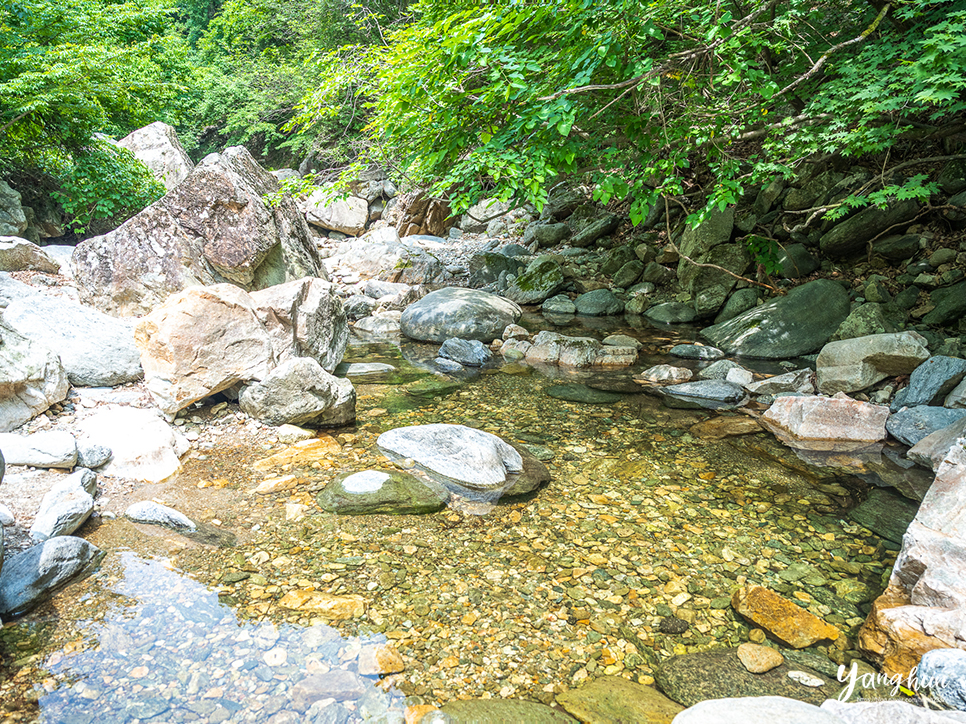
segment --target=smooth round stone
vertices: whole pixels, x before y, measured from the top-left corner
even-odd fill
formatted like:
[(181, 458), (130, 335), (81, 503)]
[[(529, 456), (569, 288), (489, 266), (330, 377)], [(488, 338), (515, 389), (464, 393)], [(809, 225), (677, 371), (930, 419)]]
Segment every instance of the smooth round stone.
[(573, 383), (550, 386), (546, 391), (548, 396), (567, 401), (591, 404), (610, 404), (623, 399), (621, 395), (592, 388), (582, 384)]
[(686, 359), (709, 360), (718, 360), (724, 357), (724, 352), (714, 347), (691, 344), (681, 344), (675, 346), (670, 349), (669, 354), (677, 357)]
[(638, 340), (628, 335), (616, 334), (604, 338), (601, 343), (606, 346), (625, 347), (632, 347), (635, 349), (640, 350), (644, 345)]
[(369, 470), (336, 478), (323, 489), (316, 498), (322, 510), (343, 515), (385, 514), (390, 515), (415, 515), (435, 512), (443, 508), (448, 501), (449, 495), (445, 490), (431, 486), (416, 477), (401, 471), (386, 472)]
[(544, 301), (541, 307), (541, 311), (545, 313), (568, 315), (576, 314), (577, 308), (572, 300), (567, 296), (562, 294), (551, 297)]
[(779, 666), (784, 662), (784, 658), (780, 652), (774, 649), (752, 643), (744, 643), (737, 647), (737, 655), (742, 664), (749, 672), (757, 674), (765, 673)]
[(748, 396), (744, 389), (736, 384), (721, 380), (701, 380), (660, 388), (650, 388), (662, 396), (666, 405), (670, 407), (681, 407), (685, 409), (727, 409), (741, 406), (747, 402)]
[(624, 305), (609, 289), (598, 289), (578, 296), (574, 301), (578, 314), (589, 316), (607, 316), (619, 314), (623, 311)]
[(665, 324), (686, 324), (694, 321), (696, 317), (696, 313), (693, 307), (687, 304), (676, 302), (668, 302), (651, 307), (646, 311), (644, 316), (654, 322)]

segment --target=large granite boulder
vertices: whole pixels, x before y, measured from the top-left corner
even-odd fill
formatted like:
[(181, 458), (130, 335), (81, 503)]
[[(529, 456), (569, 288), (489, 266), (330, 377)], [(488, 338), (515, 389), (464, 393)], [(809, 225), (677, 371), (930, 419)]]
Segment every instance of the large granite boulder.
[(0, 236), (0, 271), (37, 271), (54, 274), (60, 273), (60, 264), (48, 255), (43, 249), (30, 241), (16, 236)]
[(36, 540), (44, 540), (58, 536), (69, 535), (78, 529), (88, 518), (94, 510), (94, 494), (96, 490), (96, 476), (88, 470), (76, 472), (55, 483), (43, 498), (30, 530), (31, 536)]
[(251, 293), (256, 310), (256, 314), (265, 326), (271, 338), (276, 363), (299, 357), (312, 357), (328, 372), (332, 372), (341, 361), (348, 342), (349, 333), (346, 314), (336, 286), (321, 279), (308, 277)]
[(276, 204), (270, 204), (267, 197), (278, 192), (278, 181), (262, 169), (243, 147), (233, 147), (206, 157), (182, 183), (111, 233), (86, 240), (77, 246), (71, 261), (72, 269), (83, 301), (113, 315), (124, 316), (147, 314), (171, 295), (187, 288), (229, 282), (247, 290), (261, 289), (305, 276), (324, 276), (318, 251), (303, 218), (292, 200), (285, 196)]
[(826, 343), (850, 311), (849, 295), (843, 287), (835, 282), (820, 279), (795, 288), (785, 296), (777, 298), (726, 321), (704, 329), (702, 336), (727, 353), (766, 359), (787, 359), (816, 351)]
[(400, 324), (402, 333), (412, 339), (441, 343), (450, 338), (475, 339), (487, 343), (501, 338), (505, 328), (520, 318), (522, 311), (518, 305), (502, 297), (482, 291), (453, 287), (449, 287), (432, 292), (408, 307), (402, 314)]
[(96, 547), (82, 539), (68, 536), (58, 536), (30, 548), (5, 561), (0, 577), (0, 617), (8, 619), (26, 612), (47, 598), (54, 592), (91, 568), (103, 557), (103, 553)]
[(239, 396), (239, 405), (246, 414), (267, 424), (277, 426), (288, 424), (312, 428), (344, 425), (355, 419), (356, 394), (350, 380), (337, 378), (323, 369), (314, 358), (300, 357), (287, 360), (273, 369), (260, 381), (247, 386)]
[(21, 195), (0, 178), (0, 235), (21, 236), (26, 230), (28, 226), (27, 218), (21, 205)]
[(962, 632), (966, 626), (966, 448), (966, 440), (960, 439), (940, 466), (933, 484), (926, 494), (915, 518), (906, 532), (886, 590), (876, 601), (858, 637), (859, 647), (888, 675), (906, 676), (927, 651), (940, 648), (966, 648)]
[(46, 410), (53, 404), (66, 398), (69, 387), (68, 378), (58, 356), (47, 347), (26, 338), (0, 322), (0, 397), (0, 431), (10, 431)]
[(889, 412), (887, 407), (854, 400), (838, 392), (834, 397), (812, 396), (785, 396), (777, 398), (760, 420), (771, 431), (784, 443), (794, 448), (808, 450), (842, 451), (860, 449), (886, 438), (886, 425)]
[(174, 128), (162, 122), (158, 121), (136, 130), (118, 142), (117, 145), (128, 150), (151, 171), (167, 190), (171, 190), (189, 176), (194, 166), (181, 144)]
[(113, 386), (141, 379), (142, 372), (138, 350), (135, 345), (132, 324), (127, 320), (118, 319), (92, 308), (74, 303), (63, 298), (37, 295), (13, 300), (3, 313), (3, 320), (10, 327), (24, 336), (57, 352), (71, 384), (78, 386)]
[(323, 229), (340, 232), (352, 236), (360, 236), (365, 230), (369, 212), (367, 200), (354, 196), (348, 196), (344, 198), (330, 188), (319, 188), (312, 193), (304, 203), (305, 214), (307, 222)]
[(908, 331), (899, 333), (873, 335), (830, 342), (823, 347), (816, 360), (817, 383), (820, 392), (831, 395), (840, 392), (852, 392), (864, 389), (890, 376), (909, 374), (930, 357), (926, 339), (915, 332)]
[(275, 365), (272, 337), (260, 321), (251, 296), (233, 285), (220, 284), (210, 287), (188, 289), (169, 299), (154, 312), (138, 321), (135, 331), (135, 340), (141, 355), (147, 386), (159, 408), (170, 420), (180, 410), (196, 401), (240, 383), (264, 379)]
[(566, 283), (561, 267), (555, 259), (549, 256), (538, 256), (528, 264), (525, 270), (515, 279), (508, 284), (505, 294), (508, 299), (519, 304), (538, 304), (562, 290)]

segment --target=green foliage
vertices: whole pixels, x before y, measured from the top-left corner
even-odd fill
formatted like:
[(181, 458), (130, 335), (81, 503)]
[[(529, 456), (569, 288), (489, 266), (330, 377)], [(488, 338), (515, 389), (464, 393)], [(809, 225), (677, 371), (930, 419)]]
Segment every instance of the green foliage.
[(54, 197), (72, 218), (71, 227), (75, 232), (84, 233), (92, 222), (107, 221), (112, 228), (163, 196), (165, 188), (141, 162), (136, 159), (129, 151), (102, 140), (97, 140), (76, 154), (70, 167), (63, 176), (61, 188), (54, 193)]

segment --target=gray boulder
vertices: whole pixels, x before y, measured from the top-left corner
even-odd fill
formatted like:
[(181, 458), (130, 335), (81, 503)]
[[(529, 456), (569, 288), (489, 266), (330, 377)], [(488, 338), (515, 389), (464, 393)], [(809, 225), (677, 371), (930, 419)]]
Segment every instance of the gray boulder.
[(937, 289), (930, 294), (930, 302), (936, 307), (924, 316), (922, 320), (925, 324), (937, 326), (952, 323), (966, 316), (966, 280), (948, 287)]
[(575, 314), (577, 310), (576, 305), (567, 295), (562, 294), (551, 297), (544, 301), (541, 307), (541, 312), (552, 314)]
[(109, 447), (102, 445), (94, 444), (88, 441), (77, 441), (77, 457), (76, 466), (89, 469), (96, 469), (106, 464), (111, 460), (113, 453)]
[(365, 230), (369, 212), (368, 204), (365, 199), (352, 195), (342, 197), (330, 184), (325, 187), (315, 190), (301, 205), (308, 223), (326, 230), (339, 232), (355, 237), (361, 235)]
[(56, 590), (82, 574), (99, 561), (103, 555), (99, 549), (83, 539), (67, 536), (59, 536), (43, 542), (5, 561), (0, 577), (0, 617), (6, 619), (26, 612), (47, 598)]
[(570, 227), (565, 223), (554, 223), (550, 224), (542, 223), (531, 223), (525, 231), (522, 243), (527, 246), (535, 241), (539, 247), (551, 247), (555, 246), (569, 238), (571, 234)]
[(246, 387), (239, 396), (239, 406), (246, 414), (267, 424), (278, 426), (285, 424), (312, 427), (328, 427), (344, 425), (355, 419), (355, 392), (350, 380), (336, 378), (330, 374), (313, 358), (302, 357), (288, 360), (277, 366), (262, 380)]
[(450, 338), (443, 343), (438, 352), (438, 356), (448, 360), (452, 360), (462, 365), (474, 367), (480, 367), (486, 364), (492, 356), (488, 348), (481, 342), (477, 340), (468, 340), (456, 338)]
[(72, 468), (76, 464), (78, 452), (74, 435), (65, 431), (41, 431), (26, 436), (10, 433), (0, 433), (0, 449), (7, 465), (23, 465), (41, 468)]
[(0, 235), (20, 236), (26, 231), (28, 224), (24, 211), (21, 205), (21, 195), (0, 178)]
[(699, 380), (663, 387), (650, 387), (645, 390), (660, 396), (667, 407), (690, 409), (731, 409), (745, 404), (748, 400), (748, 395), (740, 385), (724, 380)]
[(47, 409), (53, 404), (66, 398), (69, 387), (67, 375), (58, 356), (45, 346), (31, 341), (0, 322), (0, 424), (0, 431), (8, 431), (16, 428)]
[(908, 458), (925, 467), (936, 471), (961, 438), (966, 437), (966, 416), (949, 425), (927, 435), (907, 451)]
[(751, 264), (751, 258), (745, 247), (737, 244), (725, 244), (714, 247), (694, 261), (711, 264), (721, 268), (687, 266), (682, 274), (679, 270), (679, 277), (686, 290), (693, 296), (695, 309), (699, 317), (715, 316), (722, 307), (738, 281), (733, 274), (741, 275), (745, 273)]
[(394, 459), (410, 458), (420, 465), (438, 474), (461, 483), (468, 487), (486, 490), (501, 487), (507, 483), (509, 474), (523, 472), (523, 460), (519, 452), (495, 435), (461, 425), (441, 424), (426, 425), (397, 428), (383, 433), (377, 440), (378, 448)]
[(147, 500), (135, 503), (129, 506), (124, 513), (125, 517), (137, 523), (156, 525), (179, 531), (193, 531), (197, 529), (197, 525), (189, 518), (175, 509)]
[[(706, 254), (714, 247), (730, 242), (734, 227), (734, 209), (729, 207), (722, 211), (716, 210), (711, 213), (707, 219), (694, 228), (688, 226), (683, 233), (678, 247), (682, 256), (686, 256), (695, 261), (701, 261), (700, 257)], [(678, 268), (678, 277), (688, 273), (688, 269), (691, 265), (685, 260), (681, 258)]]
[(262, 169), (243, 147), (233, 147), (204, 158), (185, 180), (159, 200), (108, 234), (79, 243), (72, 258), (72, 269), (83, 301), (113, 315), (124, 316), (147, 314), (171, 295), (186, 288), (229, 282), (248, 290), (261, 289), (305, 276), (324, 276), (318, 252), (305, 221), (290, 197), (283, 197), (277, 205), (269, 204), (267, 198), (278, 191), (278, 182)]
[(820, 279), (795, 288), (786, 296), (775, 299), (748, 311), (730, 320), (704, 329), (701, 334), (713, 344), (729, 354), (738, 354), (754, 358), (775, 359), (787, 359), (810, 353), (822, 347), (847, 316), (850, 308), (848, 293), (837, 283)]
[(821, 237), (820, 248), (824, 255), (835, 257), (844, 257), (864, 251), (868, 241), (890, 228), (912, 220), (920, 210), (917, 201), (908, 199), (890, 204), (887, 208), (881, 209), (871, 206), (835, 225)]
[(756, 307), (758, 300), (758, 291), (751, 287), (737, 290), (729, 296), (721, 310), (714, 319), (714, 323), (718, 324), (732, 319), (740, 314)]
[(468, 264), (469, 274), (469, 286), (479, 288), (498, 281), (503, 274), (509, 274), (518, 275), (526, 268), (526, 264), (518, 259), (499, 253), (491, 252), (481, 252), (471, 257)]
[(60, 264), (52, 258), (40, 247), (26, 239), (14, 236), (0, 236), (0, 271), (37, 271), (54, 274), (60, 273)]
[(608, 289), (599, 289), (579, 295), (574, 301), (577, 314), (588, 316), (611, 316), (619, 314), (624, 310), (624, 304)]
[(897, 411), (904, 407), (913, 407), (923, 405), (942, 405), (945, 397), (966, 377), (966, 360), (947, 356), (934, 356), (922, 363), (911, 373), (908, 386), (899, 391), (892, 402), (891, 409)]
[(508, 284), (505, 294), (507, 298), (519, 304), (537, 304), (554, 295), (563, 289), (566, 283), (561, 267), (556, 260), (548, 256), (539, 256), (530, 262), (522, 273)]
[(929, 435), (953, 424), (966, 416), (966, 409), (953, 409), (924, 405), (913, 407), (907, 407), (889, 416), (885, 427), (893, 437), (910, 446), (914, 446)]
[(520, 306), (506, 299), (483, 291), (449, 287), (431, 293), (409, 307), (401, 314), (400, 325), (402, 333), (411, 338), (423, 341), (442, 342), (450, 338), (474, 339), (486, 342), (501, 338), (504, 330), (508, 325), (516, 322), (522, 314)]
[(959, 649), (935, 649), (925, 653), (919, 664), (917, 679), (928, 691), (931, 698), (950, 709), (966, 711), (966, 651)]
[(118, 142), (117, 145), (128, 150), (151, 171), (167, 190), (171, 190), (189, 176), (194, 166), (181, 144), (174, 128), (162, 122), (158, 121), (136, 130)]
[(57, 352), (71, 384), (78, 386), (115, 386), (140, 379), (143, 373), (131, 323), (108, 315), (90, 307), (80, 305), (61, 298), (41, 295), (35, 297), (14, 299), (3, 313), (4, 322), (20, 334)]
[(872, 242), (873, 253), (892, 261), (903, 261), (911, 259), (922, 249), (924, 241), (922, 237), (916, 234), (894, 235)]
[(445, 507), (450, 495), (440, 486), (431, 486), (416, 477), (400, 471), (367, 471), (341, 475), (330, 482), (317, 497), (318, 504), (324, 511), (345, 515), (385, 514), (390, 515), (415, 515), (435, 512)]
[(343, 305), (347, 318), (351, 320), (359, 320), (372, 314), (378, 306), (377, 301), (366, 295), (355, 294), (344, 301)]
[(571, 246), (581, 248), (589, 246), (602, 237), (612, 233), (617, 229), (620, 223), (620, 218), (613, 214), (608, 214), (593, 222), (574, 234), (570, 241)]
[(96, 477), (88, 471), (78, 471), (53, 485), (43, 498), (29, 533), (36, 541), (73, 534), (89, 517), (95, 508), (93, 494), (96, 490)]
[(812, 373), (811, 369), (801, 369), (745, 385), (746, 389), (753, 394), (760, 395), (774, 395), (788, 392), (801, 393), (811, 395), (815, 391), (811, 381)]
[(676, 302), (667, 302), (650, 307), (645, 311), (644, 316), (654, 322), (665, 324), (686, 324), (694, 321), (697, 316), (693, 307), (687, 304)]
[(947, 163), (941, 171), (937, 180), (944, 193), (954, 195), (966, 190), (966, 159), (956, 159)]
[(854, 308), (831, 337), (832, 341), (898, 332), (902, 326), (894, 315), (888, 314), (886, 305), (878, 303), (863, 303)]
[(668, 351), (670, 355), (685, 359), (708, 360), (718, 360), (724, 357), (724, 353), (717, 348), (708, 346), (691, 344), (680, 344), (673, 347)]
[(733, 370), (745, 370), (742, 366), (730, 360), (722, 359), (697, 372), (696, 378), (710, 380), (716, 379), (723, 380), (727, 379), (729, 373)]
[(782, 248), (778, 255), (778, 261), (781, 267), (781, 276), (790, 279), (796, 279), (810, 275), (820, 267), (819, 262), (808, 250), (803, 244), (791, 244)]
[(915, 332), (908, 331), (899, 333), (874, 335), (830, 342), (823, 347), (816, 361), (817, 382), (819, 391), (830, 395), (839, 392), (851, 392), (864, 389), (890, 376), (909, 374), (930, 357), (926, 339)]

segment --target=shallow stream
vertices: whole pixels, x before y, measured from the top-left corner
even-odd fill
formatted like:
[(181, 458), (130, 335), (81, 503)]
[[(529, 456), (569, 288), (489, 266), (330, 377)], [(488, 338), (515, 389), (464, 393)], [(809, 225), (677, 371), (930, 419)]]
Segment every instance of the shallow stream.
[[(585, 320), (592, 328), (557, 327), (564, 334), (602, 337), (620, 331), (645, 343), (637, 366), (627, 371), (577, 372), (501, 363), (463, 380), (441, 379), (428, 371), (436, 346), (356, 340), (346, 353), (347, 362), (388, 362), (398, 369), (382, 378), (356, 378), (358, 422), (309, 454), (292, 458), (274, 438), (225, 435), (212, 449), (191, 452), (177, 480), (136, 491), (139, 498), (161, 498), (205, 524), (203, 541), (105, 516), (78, 533), (108, 552), (101, 569), (2, 631), (3, 682), (0, 689), (10, 721), (87, 722), (401, 721), (406, 706), (469, 697), (517, 697), (552, 702), (554, 695), (600, 675), (621, 675), (649, 685), (654, 665), (671, 655), (742, 643), (752, 629), (729, 608), (732, 590), (751, 581), (776, 590), (850, 634), (839, 646), (806, 651), (828, 668), (851, 659), (855, 631), (891, 567), (896, 547), (849, 520), (846, 513), (866, 492), (860, 480), (810, 467), (766, 432), (708, 440), (691, 428), (707, 420), (747, 418), (743, 413), (669, 409), (636, 389), (630, 374), (660, 362), (696, 367), (704, 363), (669, 359), (663, 351), (679, 339), (660, 329), (616, 327), (601, 320)], [(552, 471), (551, 484), (525, 499), (505, 500), (484, 515), (456, 508), (425, 516), (339, 517), (319, 511), (313, 495), (338, 473), (392, 466), (374, 445), (377, 434), (397, 426), (461, 422), (524, 445)], [(338, 622), (280, 603), (294, 591), (362, 597), (364, 614)], [(572, 403), (546, 394), (563, 381), (616, 391), (620, 398), (609, 404)], [(304, 715), (294, 692), (307, 675), (326, 675), (333, 687), (328, 696)], [(371, 670), (372, 650), (387, 641), (402, 655), (405, 670), (382, 677)], [(280, 493), (254, 494), (257, 483), (294, 475)], [(525, 319), (531, 331), (550, 326), (537, 317)], [(204, 418), (210, 406), (192, 412)]]

